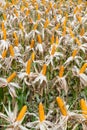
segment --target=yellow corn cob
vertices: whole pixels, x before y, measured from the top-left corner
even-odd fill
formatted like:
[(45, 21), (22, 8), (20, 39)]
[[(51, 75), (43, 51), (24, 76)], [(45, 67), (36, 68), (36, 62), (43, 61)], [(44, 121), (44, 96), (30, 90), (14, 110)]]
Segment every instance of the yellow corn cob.
[(57, 102), (57, 103), (63, 116), (67, 116), (67, 110), (62, 99), (60, 98), (62, 97), (58, 97), (56, 98)]
[(10, 55), (13, 57), (14, 57), (14, 50), (12, 45), (9, 46)]
[(16, 72), (12, 73), (7, 79), (7, 81), (8, 83), (12, 81), (16, 76), (17, 75)]
[(18, 46), (18, 38), (14, 40), (14, 44), (17, 46)]
[(37, 38), (38, 43), (40, 43), (41, 45), (42, 41), (41, 37), (38, 33)]
[(74, 38), (74, 34), (71, 28), (69, 28), (70, 35), (73, 39)]
[(30, 12), (30, 10), (26, 10), (25, 14), (27, 15), (25, 16), (28, 16)]
[(17, 121), (21, 121), (23, 118), (27, 110), (27, 106), (25, 106), (27, 105), (23, 106), (19, 114), (18, 115), (18, 116), (16, 120)]
[[(47, 15), (50, 10), (50, 8), (49, 8), (48, 9), (47, 8), (45, 12)], [(47, 26), (45, 21), (44, 28), (47, 28), (48, 24)]]
[(55, 27), (55, 28), (57, 31), (60, 26), (60, 24), (57, 24)]
[(49, 20), (47, 18), (44, 24), (44, 28), (47, 28), (49, 24)]
[(19, 23), (19, 27), (22, 31), (24, 28), (21, 22)]
[(7, 19), (6, 14), (3, 14), (3, 17), (6, 22)]
[(63, 77), (64, 71), (64, 66), (61, 66), (60, 69), (59, 73), (59, 77)]
[(25, 8), (25, 6), (23, 4), (21, 7), (21, 12), (23, 12)]
[(7, 53), (7, 50), (4, 50), (2, 53), (2, 57), (5, 58)]
[(46, 1), (45, 0), (41, 0), (42, 4), (45, 5)]
[(18, 13), (16, 9), (14, 9), (14, 12), (17, 17), (18, 17)]
[(78, 51), (76, 50), (78, 49), (75, 49), (72, 54), (73, 59), (76, 55)]
[(35, 57), (35, 52), (32, 52), (31, 56), (31, 60), (34, 61)]
[(78, 8), (77, 6), (74, 10), (74, 13), (75, 15), (78, 10)]
[(58, 36), (56, 36), (56, 44), (60, 43), (59, 42)]
[(80, 31), (80, 35), (83, 36), (85, 32), (84, 28), (82, 27)]
[(14, 32), (13, 35), (14, 39), (15, 38), (14, 42), (17, 47), (18, 45), (18, 38), (16, 32)]
[(51, 9), (52, 7), (52, 2), (49, 2), (49, 5)]
[(82, 115), (83, 113), (86, 119), (87, 117), (87, 108), (86, 101), (83, 99), (80, 100), (81, 111), (82, 109)]
[(66, 32), (66, 26), (64, 26), (63, 29), (63, 34), (61, 35), (65, 36)]
[(12, 4), (15, 4), (15, 0), (12, 0)]
[(3, 32), (5, 28), (4, 23), (3, 21), (2, 23), (2, 30)]
[[(56, 21), (56, 17), (57, 18), (55, 14), (54, 16), (54, 20)], [(56, 27), (55, 28), (57, 31)]]
[(51, 40), (51, 44), (55, 43), (54, 42), (54, 35), (52, 35)]
[(83, 71), (85, 71), (87, 67), (87, 63), (85, 63), (81, 68), (79, 72), (80, 74), (83, 73), (85, 72)]
[(27, 9), (29, 5), (29, 3), (28, 2), (24, 2), (24, 5)]
[(30, 70), (32, 61), (30, 58), (27, 63), (26, 69), (26, 73), (29, 74), (30, 74)]
[(30, 48), (33, 48), (35, 43), (33, 39), (31, 41)]
[(35, 7), (36, 10), (38, 10), (38, 4), (36, 4)]
[(55, 55), (54, 54), (56, 50), (56, 46), (54, 45), (52, 46), (51, 55)]
[(33, 28), (33, 30), (36, 30), (38, 26), (38, 24), (35, 24)]
[(3, 39), (6, 40), (7, 38), (6, 29), (4, 29), (3, 32)]
[(76, 14), (77, 19), (79, 22), (80, 24), (82, 21), (82, 17), (77, 15)]
[(42, 74), (45, 75), (46, 75), (47, 66), (48, 65), (44, 64), (42, 70)]
[(76, 42), (80, 47), (81, 43), (78, 38), (75, 38)]
[(17, 39), (17, 35), (15, 31), (13, 34), (13, 36), (16, 40)]
[(41, 102), (39, 105), (39, 116), (40, 122), (44, 121), (45, 119), (45, 117), (43, 105)]
[(40, 20), (41, 18), (41, 16), (39, 12), (37, 15), (37, 19)]

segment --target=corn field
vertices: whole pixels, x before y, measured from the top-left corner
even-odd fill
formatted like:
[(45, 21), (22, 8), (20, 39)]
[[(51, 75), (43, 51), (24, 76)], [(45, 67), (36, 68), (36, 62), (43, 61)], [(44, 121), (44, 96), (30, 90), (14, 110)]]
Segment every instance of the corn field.
[(0, 130), (87, 130), (87, 1), (85, 0), (0, 0)]

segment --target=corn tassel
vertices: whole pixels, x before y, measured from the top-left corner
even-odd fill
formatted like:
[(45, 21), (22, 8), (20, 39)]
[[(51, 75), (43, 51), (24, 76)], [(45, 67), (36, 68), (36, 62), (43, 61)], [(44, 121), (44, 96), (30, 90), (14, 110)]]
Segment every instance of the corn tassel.
[(27, 105), (23, 106), (19, 114), (18, 115), (18, 116), (16, 120), (17, 121), (21, 121), (23, 118), (27, 110), (27, 106), (25, 106)]
[(39, 105), (39, 116), (40, 122), (44, 121), (45, 119), (45, 117), (43, 105), (41, 102)]
[(58, 97), (56, 98), (57, 102), (57, 103), (63, 116), (67, 116), (67, 110), (62, 99), (60, 98), (62, 97)]
[(7, 81), (8, 83), (12, 81), (16, 76), (17, 75), (16, 72), (12, 73), (7, 79)]

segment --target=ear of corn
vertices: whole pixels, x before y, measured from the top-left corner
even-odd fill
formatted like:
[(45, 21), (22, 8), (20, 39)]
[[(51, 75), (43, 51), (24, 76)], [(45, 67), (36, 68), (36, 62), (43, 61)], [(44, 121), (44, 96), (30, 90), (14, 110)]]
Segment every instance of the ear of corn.
[(27, 106), (25, 106), (27, 105), (23, 106), (19, 114), (18, 115), (18, 116), (16, 120), (17, 121), (21, 121), (23, 118), (27, 110)]
[(45, 75), (46, 75), (47, 66), (48, 65), (44, 64), (42, 70), (42, 74)]
[(80, 73), (84, 73), (87, 67), (87, 63), (85, 63), (81, 68), (79, 73), (82, 74)]
[(61, 66), (60, 69), (59, 73), (59, 77), (63, 77), (64, 71), (64, 66)]
[(55, 43), (54, 42), (54, 35), (52, 35), (51, 40), (51, 44)]
[(78, 38), (75, 38), (76, 42), (78, 45), (79, 47), (81, 44), (81, 43)]
[(67, 110), (62, 99), (60, 98), (62, 97), (58, 97), (56, 98), (57, 102), (57, 103), (63, 116), (67, 116)]
[(55, 55), (54, 54), (56, 50), (56, 46), (54, 45), (52, 46), (51, 55)]
[(32, 63), (31, 59), (29, 59), (27, 63), (26, 69), (26, 73), (29, 74), (30, 74), (31, 63)]
[(5, 58), (7, 53), (7, 50), (4, 50), (2, 53), (2, 57)]
[(12, 81), (16, 76), (17, 75), (16, 72), (12, 73), (7, 79), (7, 81), (8, 83)]
[(6, 40), (7, 38), (6, 29), (4, 29), (3, 32), (3, 39)]
[(41, 36), (39, 34), (37, 37), (38, 43), (40, 43), (41, 45), (42, 41)]
[(2, 30), (3, 32), (5, 28), (4, 23), (3, 21), (2, 23)]
[(77, 53), (77, 49), (75, 49), (72, 54), (73, 59), (75, 57)]
[(31, 41), (30, 47), (33, 48), (35, 43), (33, 39)]
[(45, 119), (44, 109), (42, 103), (40, 103), (39, 106), (39, 116), (40, 122), (44, 121)]
[(35, 57), (35, 52), (32, 52), (31, 56), (31, 60), (34, 61)]
[(14, 50), (12, 45), (9, 46), (10, 55), (13, 57), (14, 57)]
[(49, 20), (47, 18), (44, 24), (44, 28), (47, 28), (49, 24)]
[(84, 115), (87, 119), (87, 105), (85, 100), (83, 99), (80, 100), (81, 111), (82, 109), (82, 114), (84, 114)]

